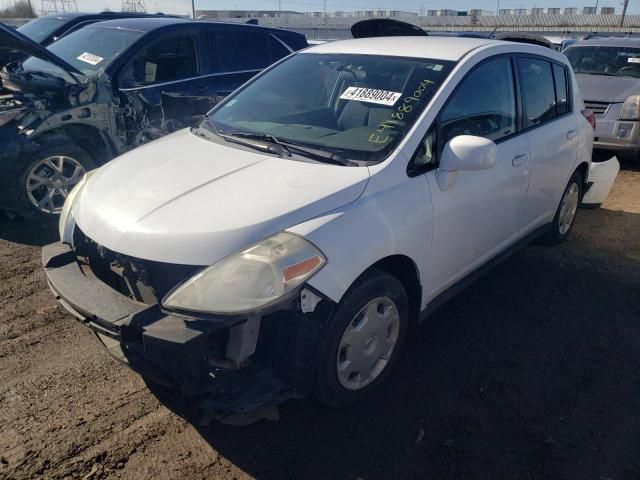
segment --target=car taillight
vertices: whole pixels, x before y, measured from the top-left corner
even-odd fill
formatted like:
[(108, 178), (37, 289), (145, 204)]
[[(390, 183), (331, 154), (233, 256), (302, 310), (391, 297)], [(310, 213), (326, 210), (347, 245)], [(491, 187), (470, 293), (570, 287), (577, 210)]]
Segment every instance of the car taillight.
[(583, 115), (587, 120), (594, 130), (596, 129), (596, 120), (594, 112), (590, 109), (585, 109), (581, 111)]

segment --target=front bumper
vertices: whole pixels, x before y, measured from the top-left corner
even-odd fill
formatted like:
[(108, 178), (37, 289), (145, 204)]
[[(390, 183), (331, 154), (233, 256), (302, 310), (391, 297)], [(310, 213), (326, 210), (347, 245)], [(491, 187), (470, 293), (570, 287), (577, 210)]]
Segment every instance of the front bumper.
[[(180, 397), (194, 399), (194, 406), (209, 410), (224, 411), (243, 411), (267, 405), (275, 405), (287, 399), (304, 397), (311, 387), (320, 335), (322, 331), (322, 308), (317, 308), (315, 315), (303, 314), (290, 309), (256, 319), (222, 317), (204, 321), (175, 315), (162, 310), (159, 305), (147, 305), (131, 299), (114, 290), (80, 267), (74, 251), (69, 245), (58, 242), (43, 248), (42, 259), (48, 283), (60, 304), (94, 332), (110, 353), (147, 379), (180, 393)], [(229, 352), (248, 351), (254, 353), (240, 363), (228, 358)], [(252, 330), (258, 324), (260, 332)]]
[(596, 129), (594, 141), (594, 149), (604, 151), (622, 153), (630, 156), (640, 154), (640, 122), (634, 121), (626, 121), (610, 120), (606, 117), (598, 117), (596, 120)]

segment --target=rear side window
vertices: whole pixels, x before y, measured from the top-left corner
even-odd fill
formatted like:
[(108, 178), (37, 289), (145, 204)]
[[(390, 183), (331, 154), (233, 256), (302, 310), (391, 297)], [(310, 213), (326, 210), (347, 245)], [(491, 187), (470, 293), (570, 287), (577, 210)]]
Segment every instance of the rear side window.
[(569, 112), (568, 87), (568, 81), (566, 68), (556, 64), (553, 64), (553, 70), (556, 93), (557, 114), (561, 115)]
[(197, 76), (198, 72), (195, 48), (193, 39), (189, 36), (179, 36), (161, 40), (146, 48), (136, 55), (125, 71), (123, 77), (126, 81), (132, 81), (136, 84), (150, 84), (170, 81)]
[(511, 61), (508, 57), (500, 57), (483, 63), (469, 74), (462, 82), (451, 98), (441, 114), (440, 118), (442, 145), (453, 138), (460, 135), (473, 135), (487, 138), (495, 141), (512, 134), (516, 132), (516, 104), (513, 73)]
[(261, 32), (251, 31), (248, 29), (226, 30), (220, 30), (215, 33), (218, 56), (218, 64), (220, 72), (230, 72), (248, 70), (256, 70), (261, 69), (271, 64), (271, 57), (269, 40), (266, 34)]
[[(518, 63), (519, 73), (523, 97), (524, 113), (524, 128), (538, 125), (556, 117), (556, 102), (554, 82), (551, 63), (544, 60), (533, 58), (519, 58)], [(565, 100), (566, 98), (566, 88), (565, 90)]]

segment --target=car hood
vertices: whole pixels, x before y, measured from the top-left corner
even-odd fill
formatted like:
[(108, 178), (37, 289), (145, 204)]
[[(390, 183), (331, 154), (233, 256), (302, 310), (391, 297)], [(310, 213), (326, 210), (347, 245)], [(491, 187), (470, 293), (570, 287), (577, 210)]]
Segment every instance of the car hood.
[(121, 156), (95, 172), (88, 180), (75, 201), (73, 213), (76, 223), (89, 238), (116, 252), (143, 259), (171, 263), (193, 265), (209, 265), (232, 253), (280, 231), (355, 201), (362, 194), (369, 178), (369, 168), (301, 162), (231, 147), (203, 139), (185, 129), (160, 139)]
[(4, 25), (0, 24), (0, 51), (5, 50), (24, 53), (26, 55), (36, 57), (51, 63), (71, 74), (78, 74), (83, 75), (80, 71), (56, 55), (19, 32)]
[(614, 103), (623, 102), (629, 95), (640, 94), (640, 79), (625, 77), (616, 77), (599, 75), (577, 74), (576, 77), (580, 90), (585, 101), (592, 101)]

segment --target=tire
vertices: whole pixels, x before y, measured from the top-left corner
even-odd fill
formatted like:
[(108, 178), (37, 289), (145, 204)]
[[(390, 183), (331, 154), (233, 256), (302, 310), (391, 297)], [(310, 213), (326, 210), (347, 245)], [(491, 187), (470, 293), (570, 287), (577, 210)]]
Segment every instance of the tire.
[(27, 219), (53, 219), (59, 214), (63, 204), (65, 196), (86, 172), (96, 167), (89, 154), (83, 149), (72, 142), (70, 138), (64, 135), (49, 136), (31, 157), (19, 177), (19, 189), (20, 193), (18, 214)]
[[(406, 292), (402, 284), (394, 277), (380, 270), (372, 269), (353, 285), (338, 305), (328, 324), (320, 349), (313, 390), (314, 397), (323, 404), (332, 407), (344, 407), (358, 402), (368, 396), (383, 384), (397, 362), (403, 347), (409, 322), (409, 306)], [(371, 319), (362, 324), (366, 317), (361, 310), (369, 308)], [(360, 374), (356, 366), (363, 363), (367, 364)], [(353, 345), (345, 346), (351, 342), (358, 345), (357, 349)]]
[[(563, 242), (567, 239), (573, 228), (582, 197), (583, 193), (583, 180), (580, 173), (576, 170), (571, 177), (564, 191), (555, 215), (549, 230), (543, 238), (543, 243), (550, 245), (555, 245)], [(568, 212), (565, 208), (569, 208)]]

